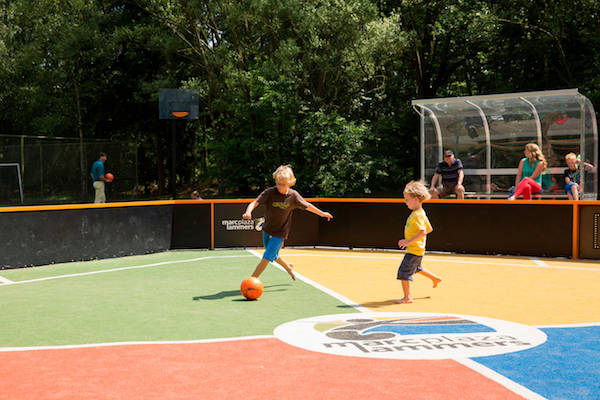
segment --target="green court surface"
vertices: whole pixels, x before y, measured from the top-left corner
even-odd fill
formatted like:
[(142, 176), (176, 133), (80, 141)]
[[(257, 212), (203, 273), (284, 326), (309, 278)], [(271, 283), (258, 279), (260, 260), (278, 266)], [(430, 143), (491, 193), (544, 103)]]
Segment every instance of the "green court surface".
[[(526, 399), (534, 400), (597, 399), (600, 392), (598, 367), (599, 297), (597, 286), (600, 270), (597, 263), (570, 260), (447, 254), (427, 254), (425, 266), (443, 279), (435, 289), (429, 279), (418, 275), (412, 283), (413, 304), (394, 303), (403, 292), (395, 274), (404, 254), (399, 252), (285, 248), (280, 255), (294, 265), (298, 280), (292, 281), (286, 272), (270, 265), (261, 276), (265, 289), (258, 301), (245, 301), (240, 292), (240, 283), (254, 271), (262, 252), (249, 250), (182, 251), (0, 271), (0, 399), (39, 400), (119, 399), (274, 399), (407, 398), (427, 400)], [(566, 295), (557, 303), (557, 292)], [(386, 335), (376, 341), (371, 335)]]
[(41, 267), (0, 271), (3, 279), (14, 282), (0, 285), (0, 303), (6, 312), (0, 313), (0, 347), (19, 347), (86, 344), (93, 343), (191, 340), (262, 335), (272, 335), (274, 327), (285, 322), (315, 315), (357, 312), (333, 297), (299, 280), (293, 282), (286, 272), (269, 266), (261, 277), (265, 287), (263, 296), (257, 301), (247, 301), (241, 295), (239, 289), (242, 280), (251, 274), (259, 259), (248, 251), (232, 251), (178, 251), (97, 261), (58, 264)]

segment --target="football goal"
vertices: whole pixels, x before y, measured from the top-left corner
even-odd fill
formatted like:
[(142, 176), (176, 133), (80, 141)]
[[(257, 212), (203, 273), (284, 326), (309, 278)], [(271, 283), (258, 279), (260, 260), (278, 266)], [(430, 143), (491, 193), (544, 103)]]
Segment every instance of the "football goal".
[(20, 164), (18, 163), (0, 163), (0, 171), (4, 172), (8, 172), (9, 179), (5, 179), (6, 187), (3, 189), (11, 191), (17, 188), (12, 186), (18, 186), (20, 198), (21, 203), (25, 202), (24, 201), (22, 180)]

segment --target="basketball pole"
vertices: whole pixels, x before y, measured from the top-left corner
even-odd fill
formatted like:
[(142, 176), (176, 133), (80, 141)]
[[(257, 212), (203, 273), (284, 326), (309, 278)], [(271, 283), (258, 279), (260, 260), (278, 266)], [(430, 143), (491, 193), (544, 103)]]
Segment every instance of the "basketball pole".
[(170, 179), (171, 183), (172, 195), (174, 201), (176, 198), (176, 170), (175, 172), (176, 164), (176, 121), (174, 118), (171, 122), (171, 135), (172, 159), (171, 164), (172, 162), (171, 169), (171, 177)]
[(171, 126), (171, 163), (170, 184), (173, 199), (176, 199), (176, 131), (176, 119), (198, 119), (199, 101), (198, 91), (187, 89), (159, 88), (159, 119), (172, 119)]

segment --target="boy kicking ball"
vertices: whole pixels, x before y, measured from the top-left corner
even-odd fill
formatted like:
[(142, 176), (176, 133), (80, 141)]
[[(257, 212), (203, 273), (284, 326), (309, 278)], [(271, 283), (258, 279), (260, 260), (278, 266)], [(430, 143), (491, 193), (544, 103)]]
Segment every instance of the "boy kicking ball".
[(262, 231), (265, 250), (263, 257), (257, 266), (252, 276), (259, 277), (269, 263), (274, 261), (281, 265), (295, 281), (296, 277), (293, 271), (293, 264), (289, 264), (279, 256), (279, 252), (290, 231), (291, 225), (291, 217), (293, 210), (298, 208), (309, 211), (329, 220), (333, 218), (330, 213), (322, 211), (307, 201), (296, 191), (291, 188), (296, 182), (293, 171), (289, 164), (278, 168), (273, 174), (277, 186), (265, 190), (252, 202), (248, 206), (242, 218), (248, 220), (252, 219), (252, 211), (259, 205), (264, 204), (266, 209), (265, 220)]
[(406, 205), (412, 212), (407, 219), (404, 232), (404, 239), (398, 240), (398, 246), (402, 249), (406, 248), (406, 253), (398, 270), (397, 279), (402, 281), (402, 286), (404, 294), (404, 298), (394, 301), (400, 304), (413, 302), (410, 290), (410, 283), (413, 279), (413, 276), (417, 271), (432, 280), (434, 289), (441, 282), (441, 278), (424, 269), (421, 264), (423, 256), (425, 252), (426, 238), (427, 234), (431, 233), (433, 229), (422, 207), (423, 201), (430, 199), (431, 195), (423, 183), (414, 181), (410, 181), (406, 186), (404, 192), (405, 201)]

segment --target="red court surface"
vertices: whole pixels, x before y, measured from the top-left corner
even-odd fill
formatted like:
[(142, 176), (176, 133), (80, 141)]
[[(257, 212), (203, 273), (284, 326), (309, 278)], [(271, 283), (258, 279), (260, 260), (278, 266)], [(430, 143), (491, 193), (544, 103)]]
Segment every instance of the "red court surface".
[(274, 338), (199, 343), (106, 346), (102, 347), (0, 352), (0, 399), (114, 399), (205, 399), (242, 399), (246, 400), (285, 399), (381, 399), (402, 398), (414, 400), (449, 399), (498, 399), (507, 400), (523, 398), (499, 384), (453, 360), (389, 360), (336, 356), (307, 351), (286, 344)]

